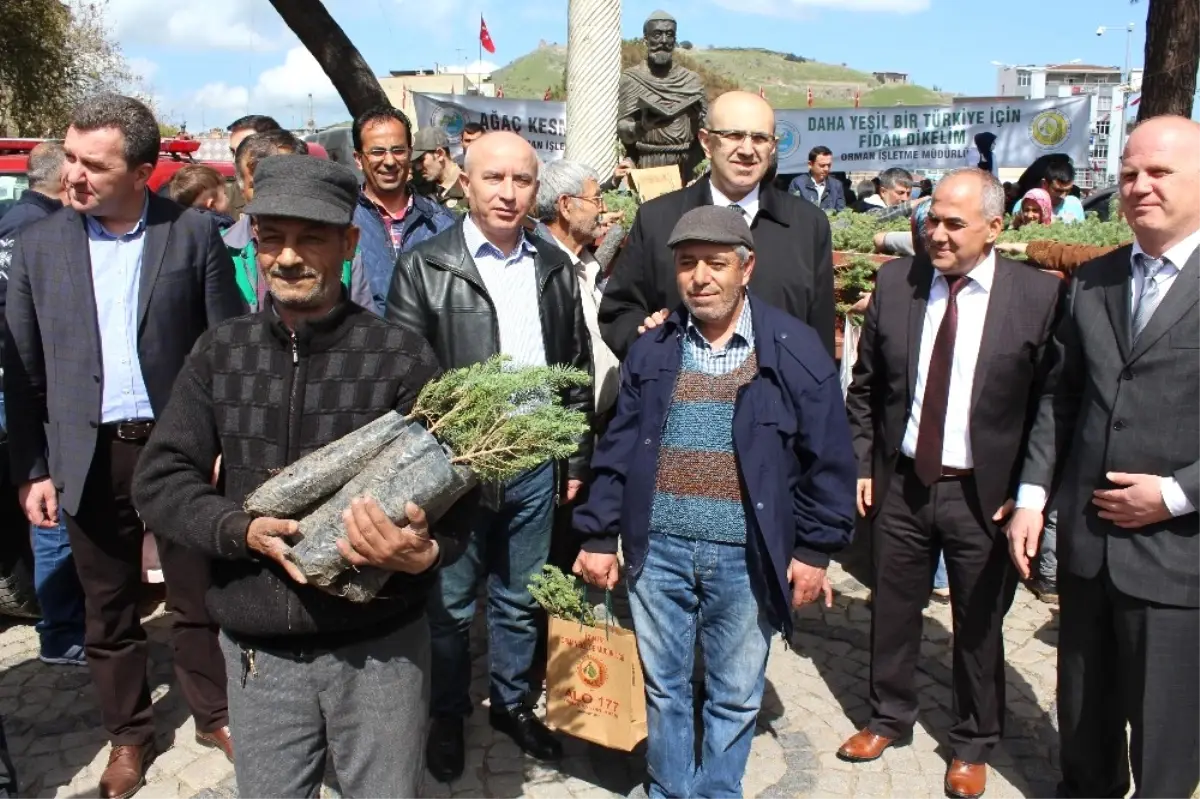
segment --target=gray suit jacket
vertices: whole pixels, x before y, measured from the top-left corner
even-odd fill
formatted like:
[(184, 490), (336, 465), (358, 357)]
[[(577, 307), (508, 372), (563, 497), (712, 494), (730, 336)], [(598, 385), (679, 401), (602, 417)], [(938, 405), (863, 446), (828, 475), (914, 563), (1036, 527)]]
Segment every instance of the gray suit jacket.
[[(65, 209), (24, 229), (15, 244), (9, 276), (6, 345), (4, 349), (5, 385), (13, 479), (17, 484), (50, 475), (59, 493), (61, 507), (69, 514), (76, 514), (94, 455), (100, 418), (103, 369), (85, 219), (72, 209)], [(175, 377), (198, 336), (214, 324), (245, 312), (235, 283), (232, 262), (210, 217), (150, 193), (139, 292), (138, 358), (155, 416), (166, 406)]]
[(1179, 273), (1135, 345), (1131, 343), (1131, 244), (1084, 265), (1074, 275), (1054, 342), (1054, 364), (1045, 394), (1041, 400), (1022, 474), (1022, 482), (1057, 488), (1052, 504), (1058, 509), (1058, 557), (1060, 566), (1083, 578), (1095, 577), (1105, 564), (1115, 586), (1127, 595), (1164, 605), (1200, 607), (1200, 519), (1195, 512), (1136, 530), (1124, 530), (1099, 517), (1091, 496), (1095, 489), (1113, 487), (1104, 476), (1109, 471), (1175, 476), (1193, 506), (1200, 508), (1200, 254), (1196, 252)]

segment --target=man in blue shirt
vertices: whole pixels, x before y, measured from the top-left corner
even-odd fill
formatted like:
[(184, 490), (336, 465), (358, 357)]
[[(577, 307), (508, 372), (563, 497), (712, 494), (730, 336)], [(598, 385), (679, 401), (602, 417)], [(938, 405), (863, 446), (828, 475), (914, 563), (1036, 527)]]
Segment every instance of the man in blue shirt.
[[(646, 684), (650, 797), (739, 796), (763, 693), (772, 630), (791, 631), (791, 609), (832, 595), (825, 571), (831, 555), (849, 543), (854, 517), (855, 466), (849, 427), (834, 364), (814, 329), (746, 292), (755, 264), (752, 233), (742, 213), (708, 204), (690, 210), (679, 219), (670, 236), (682, 306), (634, 342), (624, 363), (616, 413), (595, 453), (590, 498), (574, 515), (575, 528), (585, 539), (573, 571), (598, 588), (613, 589), (618, 578), (617, 543), (622, 543)], [(701, 759), (697, 765), (691, 678), (697, 639), (707, 668)]]
[(833, 161), (833, 155), (831, 149), (819, 144), (810, 151), (808, 160), (809, 172), (796, 177), (788, 188), (790, 193), (802, 197), (823, 210), (840, 211), (845, 210), (846, 204), (841, 180), (829, 179)]
[[(1068, 158), (1050, 160), (1046, 165), (1040, 187), (1050, 195), (1055, 220), (1067, 223), (1082, 222), (1085, 218), (1085, 213), (1080, 199), (1073, 195), (1075, 176), (1075, 168)], [(1022, 199), (1018, 198), (1011, 212), (1014, 216), (1019, 213)]]

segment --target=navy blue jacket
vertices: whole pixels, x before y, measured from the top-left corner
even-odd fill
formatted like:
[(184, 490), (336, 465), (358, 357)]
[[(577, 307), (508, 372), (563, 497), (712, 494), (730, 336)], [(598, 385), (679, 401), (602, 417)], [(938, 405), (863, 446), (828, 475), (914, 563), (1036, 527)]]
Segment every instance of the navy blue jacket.
[(403, 248), (399, 252), (393, 247), (391, 237), (372, 202), (360, 191), (358, 206), (353, 214), (353, 224), (361, 230), (359, 246), (363, 264), (373, 297), (375, 314), (382, 316), (399, 255), (453, 226), (457, 220), (454, 214), (428, 198), (414, 193), (412, 206), (404, 218)]
[(831, 175), (827, 176), (825, 184), (825, 191), (818, 203), (816, 186), (809, 173), (804, 173), (794, 178), (789, 187), (789, 193), (799, 196), (816, 205), (823, 210), (840, 211), (846, 209), (846, 204), (842, 182)]
[(33, 190), (26, 190), (17, 201), (0, 219), (0, 240), (9, 239), (21, 229), (49, 215), (62, 208), (62, 204), (58, 199), (52, 198)]
[[(761, 567), (769, 592), (768, 614), (776, 628), (790, 631), (790, 590), (786, 572), (793, 558), (814, 566), (827, 567), (830, 555), (844, 548), (851, 539), (855, 509), (856, 467), (848, 421), (835, 365), (816, 332), (806, 324), (750, 294), (758, 372), (738, 395), (733, 420), (734, 448), (745, 495), (749, 560)], [(594, 478), (587, 503), (575, 511), (574, 522), (585, 552), (615, 553), (621, 537), (629, 578), (636, 581), (646, 558), (661, 436), (679, 371), (685, 310), (675, 311), (663, 325), (635, 340), (623, 365), (615, 416), (597, 447), (592, 464)]]

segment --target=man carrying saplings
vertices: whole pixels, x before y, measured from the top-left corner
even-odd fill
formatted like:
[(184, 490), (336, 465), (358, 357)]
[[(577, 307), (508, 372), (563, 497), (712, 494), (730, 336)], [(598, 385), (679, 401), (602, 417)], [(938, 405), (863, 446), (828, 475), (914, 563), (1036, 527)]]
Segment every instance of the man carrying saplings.
[[(346, 560), (396, 572), (373, 602), (356, 604), (306, 585), (302, 573), (285, 558), (297, 521), (252, 517), (242, 509), (245, 498), (277, 471), (393, 410), (406, 413), (425, 384), (439, 373), (435, 355), (420, 335), (384, 321), (346, 298), (341, 282), (342, 263), (354, 253), (359, 231), (350, 224), (359, 188), (353, 172), (332, 162), (295, 155), (264, 158), (255, 171), (255, 197), (247, 206), (258, 245), (257, 265), (270, 293), (262, 311), (225, 322), (200, 337), (141, 458), (133, 492), (145, 524), (166, 537), (212, 556), (213, 584), (206, 601), (219, 626), (229, 679), (230, 726), (237, 745), (235, 771), (241, 796), (316, 796), (330, 751), (339, 786), (347, 796), (415, 796), (419, 787), (430, 681), (430, 635), (424, 606), (439, 564), (455, 543), (430, 534), (423, 511), (409, 503), (407, 525), (393, 524), (372, 499), (356, 499), (345, 515), (346, 540), (338, 544)], [(213, 486), (213, 463), (221, 459), (219, 482)]]

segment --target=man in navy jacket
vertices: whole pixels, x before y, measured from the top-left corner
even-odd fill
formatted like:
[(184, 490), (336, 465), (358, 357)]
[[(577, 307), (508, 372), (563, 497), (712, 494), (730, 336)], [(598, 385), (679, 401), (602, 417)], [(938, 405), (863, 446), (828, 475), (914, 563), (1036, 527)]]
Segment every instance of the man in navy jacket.
[(789, 192), (805, 199), (824, 210), (841, 211), (846, 208), (843, 186), (840, 180), (830, 176), (833, 160), (832, 150), (819, 144), (810, 151), (808, 160), (809, 172), (795, 177), (789, 187)]
[[(615, 417), (595, 453), (590, 498), (574, 515), (575, 528), (585, 537), (574, 571), (591, 584), (611, 589), (617, 581), (617, 540), (622, 539), (631, 588), (630, 601), (646, 675), (650, 796), (738, 796), (761, 701), (771, 631), (791, 632), (790, 608), (832, 595), (825, 572), (831, 554), (847, 546), (853, 526), (856, 465), (835, 366), (814, 329), (746, 292), (754, 267), (752, 234), (742, 214), (711, 204), (691, 210), (680, 219), (670, 237), (682, 307), (632, 345), (625, 361)], [(697, 635), (708, 670), (701, 766), (696, 766), (690, 677)]]

